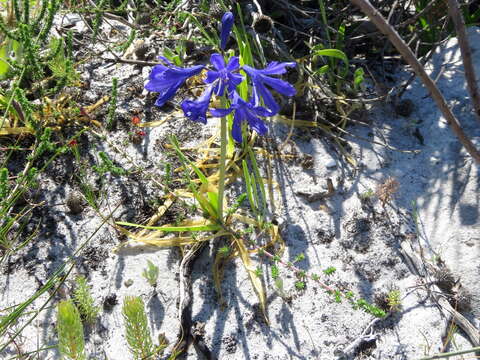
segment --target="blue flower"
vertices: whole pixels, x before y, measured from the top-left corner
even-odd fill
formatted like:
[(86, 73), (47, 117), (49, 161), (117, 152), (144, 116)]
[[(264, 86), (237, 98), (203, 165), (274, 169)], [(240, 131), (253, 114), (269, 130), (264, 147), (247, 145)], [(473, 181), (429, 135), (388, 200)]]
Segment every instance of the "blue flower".
[(276, 62), (270, 62), (265, 69), (259, 70), (246, 65), (243, 66), (243, 70), (249, 75), (252, 81), (253, 89), (253, 96), (257, 105), (260, 105), (260, 98), (262, 99), (267, 108), (271, 110), (274, 113), (278, 113), (280, 107), (276, 102), (269, 90), (265, 87), (267, 85), (278, 92), (286, 96), (292, 96), (296, 94), (296, 90), (292, 85), (287, 82), (277, 78), (270, 77), (270, 75), (278, 75), (286, 73), (286, 67), (296, 67), (296, 62), (286, 62), (282, 63)]
[(211, 84), (215, 83), (214, 87), (214, 91), (217, 96), (222, 96), (225, 91), (226, 86), (227, 88), (227, 93), (230, 97), (232, 95), (238, 85), (244, 80), (243, 76), (239, 74), (233, 72), (239, 70), (239, 58), (235, 56), (230, 58), (226, 66), (223, 56), (217, 53), (211, 54), (211, 62), (217, 71), (211, 70), (207, 72), (207, 77), (204, 83)]
[(197, 121), (201, 122), (205, 124), (207, 123), (207, 118), (206, 114), (214, 88), (214, 85), (209, 85), (203, 93), (198, 99), (194, 101), (190, 100), (186, 100), (182, 102), (181, 107), (184, 112), (185, 116), (189, 118), (190, 120)]
[(232, 28), (234, 23), (234, 17), (232, 13), (230, 12), (226, 12), (223, 16), (221, 22), (222, 22), (220, 38), (221, 42), (220, 46), (222, 50), (225, 50), (226, 45)]
[(259, 134), (262, 135), (266, 134), (268, 130), (266, 124), (258, 117), (260, 116), (264, 117), (273, 116), (272, 112), (265, 108), (260, 106), (256, 106), (253, 97), (247, 102), (240, 98), (240, 97), (235, 91), (234, 93), (231, 107), (227, 109), (212, 109), (211, 112), (212, 116), (221, 117), (226, 116), (234, 110), (235, 111), (232, 129), (232, 136), (234, 140), (241, 143), (242, 141), (242, 123), (246, 122), (254, 130)]
[(166, 66), (161, 64), (154, 66), (149, 76), (149, 80), (145, 86), (146, 90), (159, 93), (159, 96), (154, 105), (161, 107), (174, 96), (177, 91), (189, 77), (196, 75), (201, 72), (204, 67), (203, 65), (199, 65), (188, 68), (183, 68), (176, 66), (171, 63), (164, 57), (159, 57), (168, 65)]

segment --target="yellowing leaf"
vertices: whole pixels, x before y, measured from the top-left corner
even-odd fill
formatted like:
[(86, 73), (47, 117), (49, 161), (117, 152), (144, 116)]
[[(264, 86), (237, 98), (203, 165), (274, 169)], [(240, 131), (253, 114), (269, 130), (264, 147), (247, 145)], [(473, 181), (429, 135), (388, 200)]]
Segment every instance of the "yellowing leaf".
[(34, 132), (33, 130), (27, 127), (5, 127), (0, 129), (0, 136), (9, 135), (14, 135), (29, 134), (33, 134)]
[(252, 285), (259, 300), (261, 309), (264, 316), (266, 322), (269, 323), (267, 314), (266, 309), (266, 297), (263, 285), (260, 279), (257, 275), (255, 270), (256, 270), (252, 264), (248, 251), (245, 246), (241, 239), (235, 239), (235, 243), (239, 252), (242, 262), (249, 275)]

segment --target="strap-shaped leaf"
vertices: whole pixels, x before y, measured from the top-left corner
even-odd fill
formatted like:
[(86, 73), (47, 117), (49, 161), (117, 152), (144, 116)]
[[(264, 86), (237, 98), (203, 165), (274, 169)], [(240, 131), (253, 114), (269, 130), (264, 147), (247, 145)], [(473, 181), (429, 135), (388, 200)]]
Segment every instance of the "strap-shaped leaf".
[(260, 306), (266, 322), (269, 323), (267, 314), (266, 309), (266, 297), (265, 292), (262, 281), (257, 275), (254, 267), (250, 258), (249, 253), (242, 240), (243, 239), (235, 239), (235, 243), (240, 255), (243, 264), (249, 275), (251, 283), (258, 298), (260, 303)]

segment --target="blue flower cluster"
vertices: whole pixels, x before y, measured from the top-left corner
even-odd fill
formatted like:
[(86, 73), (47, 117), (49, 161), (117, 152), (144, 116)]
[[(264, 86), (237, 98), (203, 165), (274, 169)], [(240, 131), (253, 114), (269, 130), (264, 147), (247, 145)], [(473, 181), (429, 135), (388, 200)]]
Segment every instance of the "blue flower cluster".
[[(270, 62), (266, 68), (261, 70), (245, 65), (241, 68), (238, 56), (231, 56), (226, 64), (224, 58), (219, 52), (211, 55), (210, 62), (214, 69), (208, 70), (204, 82), (207, 86), (201, 96), (195, 100), (184, 100), (181, 105), (184, 115), (194, 121), (206, 123), (210, 102), (213, 94), (220, 97), (225, 95), (229, 98), (230, 107), (226, 109), (210, 109), (211, 116), (222, 117), (234, 112), (232, 136), (237, 142), (242, 142), (242, 124), (246, 123), (261, 136), (267, 132), (266, 124), (259, 118), (273, 116), (279, 112), (280, 108), (268, 87), (285, 96), (293, 96), (296, 92), (295, 88), (287, 82), (271, 76), (284, 74), (287, 67), (296, 67), (296, 62)], [(201, 65), (185, 68), (176, 66), (164, 57), (159, 57), (164, 64), (156, 65), (152, 70), (145, 88), (149, 91), (158, 92), (159, 96), (155, 105), (162, 106), (171, 99), (187, 79), (200, 73), (206, 67)], [(234, 23), (234, 18), (232, 12), (226, 12), (222, 18), (222, 25), (220, 37), (220, 48), (224, 50)], [(238, 85), (246, 79), (239, 72), (240, 68), (247, 74), (251, 82), (252, 93), (249, 100), (242, 99), (236, 90)]]

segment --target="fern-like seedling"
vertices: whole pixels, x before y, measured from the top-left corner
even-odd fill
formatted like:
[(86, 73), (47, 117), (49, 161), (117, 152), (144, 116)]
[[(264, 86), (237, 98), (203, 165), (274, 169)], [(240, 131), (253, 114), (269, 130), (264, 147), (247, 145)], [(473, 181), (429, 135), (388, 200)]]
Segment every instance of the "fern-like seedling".
[(107, 128), (111, 129), (114, 123), (115, 117), (115, 113), (117, 105), (118, 87), (118, 79), (114, 77), (112, 80), (112, 87), (110, 101), (106, 125), (107, 123)]
[(84, 339), (83, 328), (79, 312), (71, 300), (67, 300), (59, 303), (58, 306), (57, 322), (58, 344), (58, 349), (63, 359), (82, 360), (86, 358), (84, 352)]
[(73, 293), (73, 298), (83, 319), (89, 324), (93, 324), (98, 316), (99, 311), (99, 307), (95, 306), (93, 297), (90, 292), (90, 287), (87, 282), (84, 276), (80, 276), (76, 278), (76, 287)]
[(8, 179), (8, 169), (6, 168), (1, 168), (0, 171), (0, 204), (7, 196), (9, 188)]
[(132, 296), (128, 296), (124, 299), (123, 308), (123, 314), (126, 331), (126, 338), (130, 350), (135, 359), (150, 359), (157, 351), (152, 341), (151, 335), (148, 327), (148, 323), (143, 301), (140, 297)]
[(142, 274), (143, 276), (148, 282), (152, 287), (156, 287), (159, 273), (159, 268), (155, 265), (149, 260), (147, 260), (147, 268), (144, 269)]

